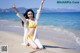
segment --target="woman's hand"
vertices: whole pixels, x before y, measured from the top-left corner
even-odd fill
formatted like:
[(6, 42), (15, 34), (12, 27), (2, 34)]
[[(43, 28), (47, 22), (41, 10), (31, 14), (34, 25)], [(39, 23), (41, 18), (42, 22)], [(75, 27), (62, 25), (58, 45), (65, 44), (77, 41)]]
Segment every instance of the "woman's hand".
[(42, 0), (42, 2), (43, 4), (45, 0)]
[(18, 13), (19, 12), (18, 9), (17, 9), (15, 4), (12, 6), (14, 10)]
[(11, 7), (16, 8), (16, 5), (15, 4)]

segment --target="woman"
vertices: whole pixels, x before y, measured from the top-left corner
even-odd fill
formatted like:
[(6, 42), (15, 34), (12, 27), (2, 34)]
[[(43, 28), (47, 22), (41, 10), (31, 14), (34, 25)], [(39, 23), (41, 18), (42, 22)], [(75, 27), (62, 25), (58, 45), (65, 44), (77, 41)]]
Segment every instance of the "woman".
[[(37, 26), (38, 21), (40, 14), (44, 1), (45, 0), (42, 0), (40, 7), (37, 12), (36, 18), (34, 20), (34, 13), (32, 9), (28, 9), (24, 15), (24, 16), (20, 13), (16, 7), (17, 6), (13, 6), (13, 7), (17, 13), (17, 16), (22, 20), (22, 24), (24, 27), (25, 32), (24, 30), (25, 34), (24, 32), (24, 37), (23, 40), (24, 38), (24, 43), (26, 43), (26, 45), (29, 45), (27, 46), (31, 45), (33, 47), (31, 48), (39, 49), (37, 48), (42, 49), (44, 47), (42, 45), (36, 36)], [(26, 40), (27, 38), (27, 43), (26, 42), (25, 38)]]

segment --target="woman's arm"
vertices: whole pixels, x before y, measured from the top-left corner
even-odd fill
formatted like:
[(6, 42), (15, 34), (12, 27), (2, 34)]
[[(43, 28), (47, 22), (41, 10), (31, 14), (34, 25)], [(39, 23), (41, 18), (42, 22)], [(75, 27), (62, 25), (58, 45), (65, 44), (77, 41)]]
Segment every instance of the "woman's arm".
[(28, 19), (27, 21), (24, 16), (19, 12), (15, 5), (14, 4), (13, 8), (16, 12), (18, 17), (24, 22), (24, 32), (23, 43), (25, 43), (27, 39), (25, 39), (29, 36), (25, 36), (28, 34), (28, 30), (27, 23)]
[(35, 19), (37, 22), (40, 16), (40, 14), (44, 1), (45, 0), (42, 0), (42, 1), (38, 10), (37, 9), (36, 19)]
[[(44, 1), (45, 0), (42, 0), (41, 5), (40, 3), (40, 8), (37, 10), (36, 19), (35, 18), (36, 24), (39, 18), (40, 14)], [(36, 27), (34, 34), (33, 40), (35, 40), (37, 29)]]
[(14, 4), (13, 7), (13, 8), (16, 12), (18, 17), (25, 23), (26, 23), (26, 19), (25, 18), (18, 10)]

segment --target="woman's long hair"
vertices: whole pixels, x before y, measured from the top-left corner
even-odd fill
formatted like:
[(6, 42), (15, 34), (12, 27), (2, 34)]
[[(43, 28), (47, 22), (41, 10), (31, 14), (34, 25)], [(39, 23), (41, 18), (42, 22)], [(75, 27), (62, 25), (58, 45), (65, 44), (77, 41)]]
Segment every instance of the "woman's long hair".
[[(31, 9), (27, 9), (25, 13), (23, 14), (26, 19), (30, 19), (29, 18), (27, 14), (30, 10), (33, 14), (33, 19), (34, 17), (34, 11)], [(24, 22), (22, 20), (22, 26), (24, 26)]]

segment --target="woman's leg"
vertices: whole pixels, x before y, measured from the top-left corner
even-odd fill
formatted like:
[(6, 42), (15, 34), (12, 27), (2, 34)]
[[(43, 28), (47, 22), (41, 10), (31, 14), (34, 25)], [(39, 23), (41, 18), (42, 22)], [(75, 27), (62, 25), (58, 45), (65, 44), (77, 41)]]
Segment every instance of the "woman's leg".
[(35, 39), (33, 39), (33, 40), (38, 47), (39, 49), (43, 49), (43, 46), (39, 40), (37, 34), (36, 35)]
[(28, 40), (27, 40), (29, 44), (30, 44), (33, 49), (37, 49), (38, 47), (34, 41), (28, 37)]
[(35, 38), (34, 43), (35, 41), (35, 43), (38, 47), (39, 49), (43, 49), (43, 45), (41, 43), (38, 38)]

